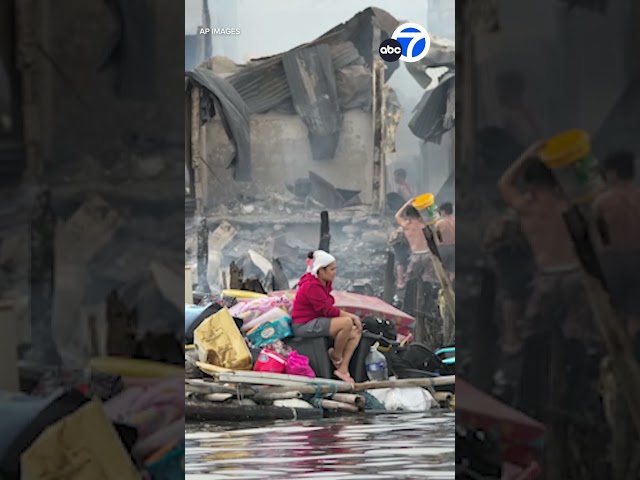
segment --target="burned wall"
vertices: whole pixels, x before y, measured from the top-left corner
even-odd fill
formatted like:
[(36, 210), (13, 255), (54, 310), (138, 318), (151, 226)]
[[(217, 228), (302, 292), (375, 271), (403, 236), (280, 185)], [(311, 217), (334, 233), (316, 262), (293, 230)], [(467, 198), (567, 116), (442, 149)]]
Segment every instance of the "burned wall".
[[(182, 7), (169, 0), (125, 2), (87, 2), (72, 0), (64, 3), (36, 2), (31, 16), (37, 20), (32, 32), (34, 43), (40, 46), (31, 53), (34, 61), (32, 89), (37, 90), (38, 128), (42, 150), (35, 161), (40, 162), (48, 178), (60, 181), (77, 178), (142, 178), (157, 175), (159, 170), (170, 169), (172, 177), (183, 175), (182, 160), (182, 115), (174, 114), (181, 111), (182, 98), (173, 88), (181, 83), (175, 65), (183, 62), (183, 44), (174, 42), (176, 35), (166, 33), (183, 27), (174, 17), (181, 15)], [(137, 156), (154, 156), (160, 165), (142, 172), (133, 167), (134, 160), (122, 154), (126, 147)], [(92, 111), (100, 121), (86, 122)], [(23, 43), (28, 43), (30, 39), (22, 37)], [(160, 102), (161, 98), (176, 100)]]
[[(372, 197), (373, 165), (373, 146), (371, 114), (360, 110), (350, 110), (345, 112), (343, 125), (335, 156), (332, 160), (313, 160), (309, 143), (307, 127), (299, 116), (275, 113), (255, 114), (251, 117), (252, 182), (257, 185), (284, 191), (286, 183), (292, 183), (298, 178), (307, 178), (310, 170), (315, 172), (339, 188), (361, 190), (361, 198), (363, 202), (370, 202)], [(205, 203), (210, 208), (215, 208), (216, 204), (233, 197), (248, 185), (233, 182), (230, 170), (224, 169), (232, 149), (220, 121), (214, 120), (207, 125), (206, 136), (207, 168), (204, 169)]]

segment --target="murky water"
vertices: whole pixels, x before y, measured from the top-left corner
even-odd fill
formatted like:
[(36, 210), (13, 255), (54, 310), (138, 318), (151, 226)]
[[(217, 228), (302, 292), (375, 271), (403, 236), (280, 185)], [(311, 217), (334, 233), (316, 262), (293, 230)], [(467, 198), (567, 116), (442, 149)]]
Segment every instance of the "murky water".
[(441, 480), (454, 478), (454, 413), (437, 413), (421, 414), (392, 414), (373, 416), (356, 420), (352, 418), (272, 422), (268, 424), (244, 424), (233, 426), (189, 425), (186, 432), (186, 478), (190, 480), (257, 479), (422, 479)]

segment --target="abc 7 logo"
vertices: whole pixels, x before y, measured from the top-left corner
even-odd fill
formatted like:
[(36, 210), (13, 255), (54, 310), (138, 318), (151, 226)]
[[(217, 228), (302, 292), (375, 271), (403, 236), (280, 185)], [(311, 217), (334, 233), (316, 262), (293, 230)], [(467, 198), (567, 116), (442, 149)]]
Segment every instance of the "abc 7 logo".
[(394, 62), (399, 60), (402, 55), (402, 47), (399, 41), (392, 39), (385, 39), (380, 45), (379, 49), (379, 53), (382, 59), (388, 62)]

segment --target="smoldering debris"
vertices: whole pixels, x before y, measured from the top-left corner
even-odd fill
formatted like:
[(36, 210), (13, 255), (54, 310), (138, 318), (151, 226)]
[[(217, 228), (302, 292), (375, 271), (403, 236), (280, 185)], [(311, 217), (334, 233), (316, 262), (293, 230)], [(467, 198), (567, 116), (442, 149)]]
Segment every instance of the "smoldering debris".
[[(229, 213), (229, 207), (211, 212), (209, 224), (208, 267), (207, 280), (214, 296), (230, 286), (230, 268), (232, 263), (242, 271), (244, 279), (257, 279), (266, 292), (295, 287), (296, 282), (305, 271), (305, 263), (308, 253), (318, 248), (320, 236), (320, 210), (287, 207), (283, 214), (276, 208), (263, 207), (261, 202), (255, 208), (256, 213), (242, 215), (242, 205), (233, 206), (234, 214)], [(372, 217), (368, 207), (352, 207), (330, 212), (331, 228), (331, 253), (338, 259), (339, 265), (338, 277), (335, 284), (336, 289), (365, 293), (369, 295), (381, 296), (384, 288), (384, 276), (388, 247), (387, 243), (388, 233), (394, 228), (390, 220)], [(197, 224), (194, 220), (185, 230), (185, 263), (197, 272), (196, 243)], [(196, 283), (193, 291), (200, 291)], [(194, 272), (193, 279), (199, 278)]]

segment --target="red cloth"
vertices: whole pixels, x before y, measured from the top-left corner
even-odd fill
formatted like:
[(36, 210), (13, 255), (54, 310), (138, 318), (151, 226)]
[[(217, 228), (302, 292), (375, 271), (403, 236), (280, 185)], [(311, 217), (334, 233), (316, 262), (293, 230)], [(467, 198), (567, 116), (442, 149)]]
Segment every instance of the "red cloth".
[(307, 273), (300, 279), (295, 299), (293, 305), (291, 316), (293, 324), (303, 324), (322, 317), (335, 318), (340, 316), (340, 310), (334, 306), (335, 300), (331, 294), (332, 288), (331, 281), (326, 285), (311, 274)]

